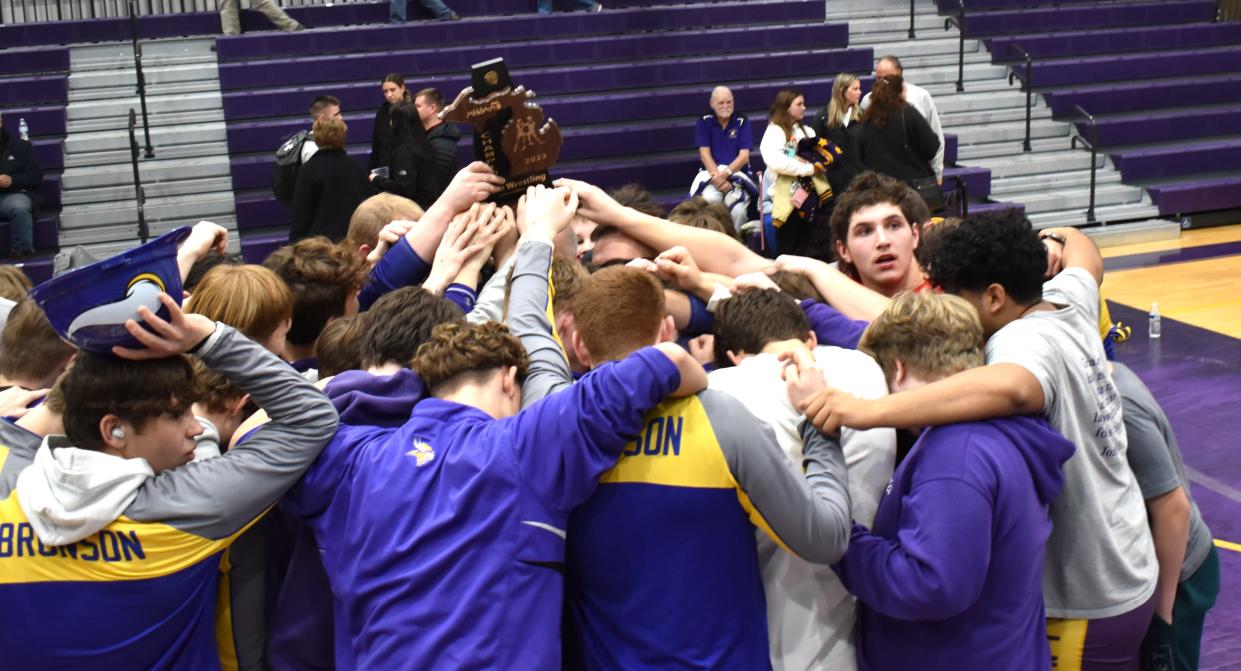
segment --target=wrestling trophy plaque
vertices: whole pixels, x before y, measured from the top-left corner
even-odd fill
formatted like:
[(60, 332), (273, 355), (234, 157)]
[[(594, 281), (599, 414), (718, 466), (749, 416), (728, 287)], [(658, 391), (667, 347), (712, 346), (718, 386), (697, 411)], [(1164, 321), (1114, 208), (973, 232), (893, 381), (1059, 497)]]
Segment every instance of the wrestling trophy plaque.
[(468, 124), (474, 128), (474, 156), (491, 166), (497, 174), (505, 178), (504, 187), (490, 200), (502, 203), (515, 201), (528, 187), (549, 182), (548, 170), (556, 163), (563, 140), (558, 125), (550, 118), (544, 122), (544, 114), (539, 105), (530, 101), (536, 95), (521, 85), (514, 87), (504, 60), (499, 58), (472, 65), (472, 85), (461, 91), (452, 104), (439, 113), (445, 121)]

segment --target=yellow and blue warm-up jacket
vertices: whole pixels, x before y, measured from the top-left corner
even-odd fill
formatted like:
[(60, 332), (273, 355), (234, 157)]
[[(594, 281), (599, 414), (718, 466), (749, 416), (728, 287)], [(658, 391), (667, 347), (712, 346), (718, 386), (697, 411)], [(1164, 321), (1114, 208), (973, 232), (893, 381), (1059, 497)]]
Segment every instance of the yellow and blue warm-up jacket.
[[(230, 593), (220, 576), (227, 567), (225, 551), (240, 533), (259, 518), (308, 468), (335, 431), (338, 415), (325, 397), (290, 367), (228, 326), (221, 325), (196, 354), (211, 368), (230, 378), (273, 418), (242, 445), (220, 457), (168, 470), (146, 480), (124, 512), (97, 532), (73, 544), (51, 546), (39, 541), (19, 501), (18, 476), (40, 448), (31, 435), (9, 425), (0, 434), (0, 503), (0, 600), (6, 613), (0, 635), (3, 669), (141, 669), (212, 670), (236, 666), (236, 658), (219, 651), (232, 649), (227, 626), (217, 638), (217, 599)], [(228, 622), (228, 598), (220, 602), (221, 621)], [(50, 449), (58, 449), (55, 438), (46, 441)]]
[[(837, 561), (845, 551), (852, 522), (845, 464), (839, 446), (803, 422), (805, 473), (799, 472), (786, 458), (771, 429), (731, 396), (709, 390), (691, 397), (666, 401), (646, 415), (641, 433), (629, 443), (616, 465), (601, 477), (597, 491), (571, 514), (566, 541), (566, 591), (571, 621), (567, 623), (566, 668), (634, 670), (677, 668), (761, 669), (770, 667), (764, 592), (757, 556), (756, 533), (764, 533), (788, 551), (818, 564)], [(549, 276), (552, 248), (547, 242), (527, 241), (519, 247), (511, 291), (509, 322), (530, 355), (530, 373), (523, 388), (523, 403), (531, 403), (572, 383), (569, 368), (551, 325)]]

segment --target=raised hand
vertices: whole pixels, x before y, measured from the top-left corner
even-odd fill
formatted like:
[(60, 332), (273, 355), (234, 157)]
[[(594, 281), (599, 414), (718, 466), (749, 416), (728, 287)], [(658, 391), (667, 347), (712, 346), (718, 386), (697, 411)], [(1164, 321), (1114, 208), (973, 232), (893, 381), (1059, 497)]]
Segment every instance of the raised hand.
[[(662, 279), (671, 283), (682, 291), (690, 293), (698, 293), (704, 290), (704, 279), (693, 257), (684, 246), (675, 246), (658, 255), (654, 261), (657, 271), (657, 275)], [(711, 288), (709, 284), (705, 289), (709, 292)]]
[(390, 247), (394, 245), (411, 230), (416, 226), (416, 222), (405, 220), (394, 220), (381, 229), (376, 246), (368, 254), (366, 260), (372, 268), (379, 262)]
[(432, 207), (447, 209), (452, 216), (466, 211), (473, 205), (481, 202), (500, 191), (504, 183), (503, 177), (499, 176), (485, 163), (474, 161), (456, 174), (444, 192)]
[(524, 200), (523, 212), (527, 237), (546, 240), (554, 240), (557, 235), (569, 225), (578, 209), (580, 201), (577, 193), (566, 187), (548, 188), (542, 185), (528, 188)]
[(581, 181), (566, 179), (560, 179), (555, 182), (556, 187), (567, 187), (578, 196), (578, 214), (599, 224), (618, 224), (624, 219), (627, 208), (621, 205), (601, 188)]
[(193, 265), (210, 251), (214, 250), (221, 254), (225, 254), (227, 250), (228, 232), (225, 228), (209, 221), (200, 221), (193, 228), (190, 234), (178, 249), (177, 256), (178, 267), (182, 281), (184, 281)]
[(826, 381), (820, 368), (816, 365), (812, 355), (806, 351), (798, 349), (782, 352), (779, 359), (783, 364), (782, 374), (790, 401), (795, 408), (799, 407), (811, 397), (826, 387)]
[(145, 328), (133, 319), (127, 320), (124, 325), (127, 331), (145, 347), (139, 349), (114, 346), (112, 350), (116, 356), (127, 359), (140, 360), (166, 357), (187, 352), (208, 338), (215, 330), (216, 324), (207, 317), (197, 314), (186, 314), (168, 294), (161, 292), (158, 298), (163, 307), (168, 310), (170, 317), (167, 321), (159, 317), (145, 306), (138, 307), (138, 316), (150, 329)]

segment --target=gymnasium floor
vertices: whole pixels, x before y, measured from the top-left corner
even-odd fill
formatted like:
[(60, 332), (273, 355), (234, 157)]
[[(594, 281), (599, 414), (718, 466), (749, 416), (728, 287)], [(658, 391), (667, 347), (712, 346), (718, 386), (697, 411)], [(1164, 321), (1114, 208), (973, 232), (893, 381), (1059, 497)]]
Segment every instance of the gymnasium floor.
[[(1185, 231), (1179, 240), (1104, 248), (1106, 277), (1101, 289), (1110, 306), (1112, 318), (1133, 326), (1132, 338), (1117, 345), (1116, 357), (1133, 368), (1152, 390), (1174, 426), (1191, 482), (1192, 494), (1216, 540), (1222, 567), (1222, 586), (1217, 604), (1208, 616), (1204, 638), (1201, 670), (1241, 669), (1241, 445), (1241, 269), (1241, 225)], [(1152, 341), (1147, 334), (1147, 313), (1157, 300), (1162, 316), (1162, 338)]]

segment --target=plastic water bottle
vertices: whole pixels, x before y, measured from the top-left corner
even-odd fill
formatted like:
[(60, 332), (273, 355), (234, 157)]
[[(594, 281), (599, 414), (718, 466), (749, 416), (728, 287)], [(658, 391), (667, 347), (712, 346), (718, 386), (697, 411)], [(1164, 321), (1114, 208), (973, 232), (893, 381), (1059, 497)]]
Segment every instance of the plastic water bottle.
[(27, 123), (24, 118), (19, 118), (19, 134), (22, 140), (29, 141), (29, 128)]
[(1160, 315), (1157, 302), (1152, 304), (1148, 319), (1148, 330), (1149, 338), (1153, 339), (1157, 339), (1161, 337), (1161, 315)]

